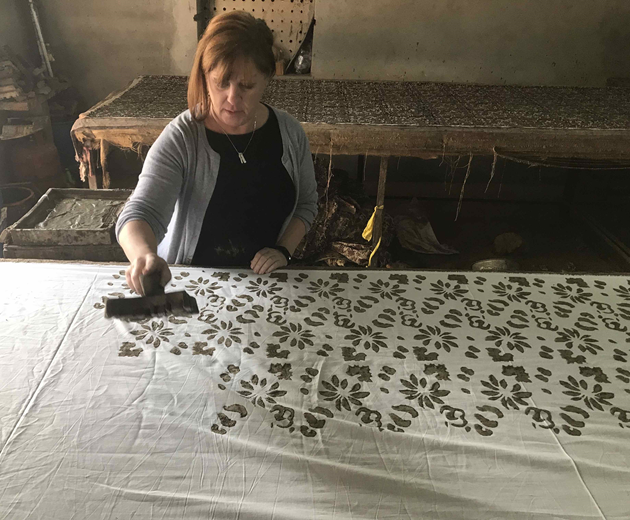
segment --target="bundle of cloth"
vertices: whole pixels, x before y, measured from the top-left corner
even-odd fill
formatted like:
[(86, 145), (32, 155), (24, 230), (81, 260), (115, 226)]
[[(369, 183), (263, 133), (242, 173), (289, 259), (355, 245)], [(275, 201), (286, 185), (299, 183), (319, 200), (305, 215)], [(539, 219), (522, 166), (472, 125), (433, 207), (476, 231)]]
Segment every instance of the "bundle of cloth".
[[(294, 258), (299, 260), (301, 264), (336, 266), (348, 266), (353, 265), (366, 266), (374, 246), (361, 236), (374, 211), (374, 204), (364, 192), (360, 183), (351, 180), (347, 171), (329, 167), (328, 162), (316, 157), (314, 161), (318, 195), (318, 214), (309, 231), (294, 253)], [(387, 265), (391, 260), (391, 255), (387, 250), (394, 237), (394, 219), (384, 210), (383, 213), (382, 242), (372, 261), (372, 265), (379, 266)]]

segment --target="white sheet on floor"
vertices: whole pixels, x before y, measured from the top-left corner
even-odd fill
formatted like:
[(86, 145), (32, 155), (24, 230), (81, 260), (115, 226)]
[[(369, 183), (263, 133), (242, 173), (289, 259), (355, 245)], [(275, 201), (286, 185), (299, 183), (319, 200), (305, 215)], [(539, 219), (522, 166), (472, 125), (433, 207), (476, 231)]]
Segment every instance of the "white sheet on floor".
[(630, 518), (630, 285), (625, 277), (370, 271), (288, 271), (260, 277), (249, 271), (175, 268), (172, 290), (184, 289), (197, 298), (202, 314), (188, 318), (156, 318), (137, 323), (103, 319), (103, 297), (131, 296), (120, 273), (123, 267), (0, 262), (0, 519), (133, 519), (194, 518), (239, 519), (431, 519)]

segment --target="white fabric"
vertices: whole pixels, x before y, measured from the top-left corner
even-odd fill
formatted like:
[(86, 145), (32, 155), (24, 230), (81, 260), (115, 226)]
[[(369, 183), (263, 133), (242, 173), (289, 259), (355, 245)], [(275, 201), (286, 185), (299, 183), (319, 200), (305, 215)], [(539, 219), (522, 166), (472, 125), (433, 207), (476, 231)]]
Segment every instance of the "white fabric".
[(184, 289), (197, 298), (202, 315), (183, 319), (156, 318), (137, 323), (104, 319), (102, 297), (130, 296), (119, 267), (0, 262), (0, 519), (168, 519), (173, 518), (260, 519), (531, 519), (535, 518), (630, 519), (630, 285), (625, 277), (369, 271), (286, 271), (270, 276), (198, 268), (174, 269), (173, 289)]

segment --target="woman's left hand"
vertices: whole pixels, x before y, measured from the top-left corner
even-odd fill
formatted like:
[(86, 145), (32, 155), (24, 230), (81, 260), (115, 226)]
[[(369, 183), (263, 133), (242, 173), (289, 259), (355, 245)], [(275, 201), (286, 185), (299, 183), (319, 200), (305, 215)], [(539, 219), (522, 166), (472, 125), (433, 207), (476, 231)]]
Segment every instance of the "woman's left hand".
[(257, 274), (264, 274), (269, 273), (279, 268), (287, 265), (287, 261), (286, 258), (282, 252), (276, 249), (268, 248), (263, 248), (256, 254), (251, 263), (252, 270)]

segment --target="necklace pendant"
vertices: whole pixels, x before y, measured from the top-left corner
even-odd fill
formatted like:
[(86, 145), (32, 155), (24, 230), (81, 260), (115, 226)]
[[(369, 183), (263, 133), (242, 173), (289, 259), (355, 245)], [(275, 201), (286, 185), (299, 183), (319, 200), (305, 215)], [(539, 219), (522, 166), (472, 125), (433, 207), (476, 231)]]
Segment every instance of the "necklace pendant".
[(246, 164), (246, 160), (242, 152), (239, 152), (238, 154), (241, 164)]

